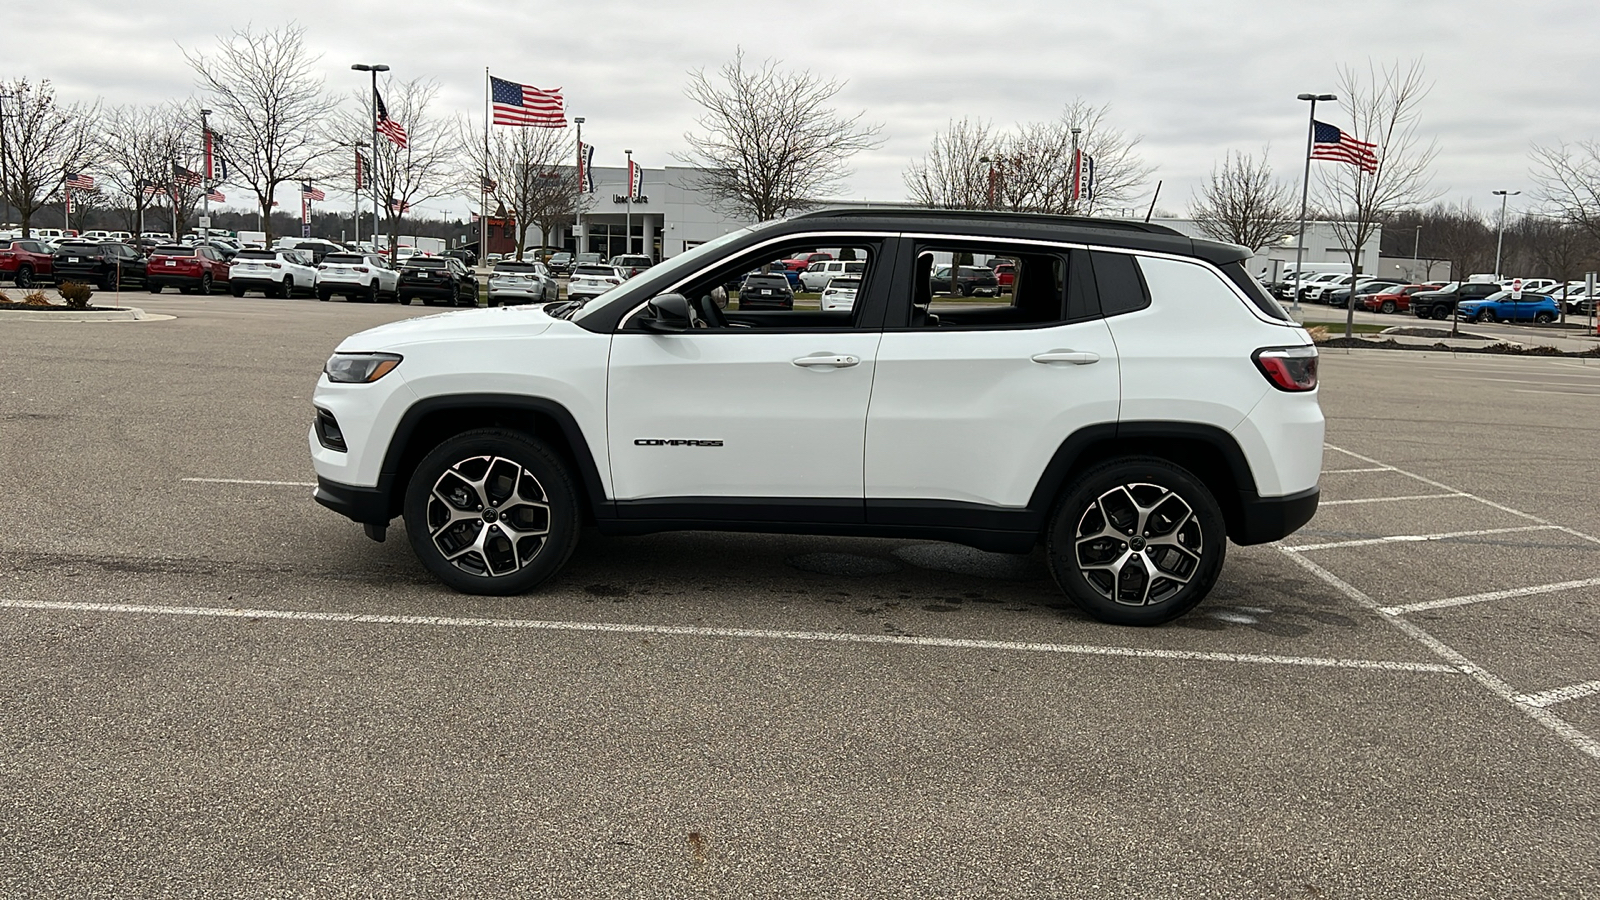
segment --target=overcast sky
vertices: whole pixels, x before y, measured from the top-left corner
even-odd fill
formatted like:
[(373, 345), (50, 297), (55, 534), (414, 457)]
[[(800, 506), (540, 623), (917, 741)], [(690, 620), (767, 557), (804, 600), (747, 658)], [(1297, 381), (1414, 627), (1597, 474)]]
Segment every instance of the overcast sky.
[[(902, 172), (951, 118), (982, 117), (999, 127), (1054, 118), (1074, 96), (1112, 107), (1111, 123), (1143, 138), (1142, 155), (1156, 169), (1143, 200), (1162, 178), (1160, 208), (1181, 212), (1216, 161), (1231, 149), (1259, 153), (1266, 145), (1281, 177), (1298, 182), (1308, 112), (1296, 93), (1334, 90), (1336, 65), (1423, 59), (1434, 88), (1422, 107), (1422, 131), (1440, 144), (1433, 185), (1445, 198), (1493, 206), (1492, 189), (1529, 190), (1529, 144), (1600, 138), (1600, 2), (1443, 0), (1246, 3), (1238, 0), (978, 3), (934, 0), (915, 2), (607, 2), (361, 2), (183, 3), (154, 0), (117, 4), (73, 1), (9, 5), (0, 77), (51, 78), (63, 98), (144, 104), (194, 95), (194, 79), (178, 48), (212, 49), (217, 35), (237, 27), (303, 23), (331, 89), (344, 93), (362, 84), (351, 62), (386, 63), (397, 77), (437, 79), (443, 111), (482, 112), (485, 67), (510, 80), (565, 90), (569, 116), (586, 116), (585, 140), (597, 146), (596, 164), (621, 165), (625, 147), (645, 166), (671, 165), (697, 112), (682, 93), (689, 69), (719, 67), (742, 45), (748, 55), (846, 81), (837, 106), (883, 124), (883, 146), (858, 156), (842, 197), (904, 200)], [(465, 212), (463, 201), (429, 203), (436, 211)], [(1336, 110), (1318, 118), (1344, 125)]]

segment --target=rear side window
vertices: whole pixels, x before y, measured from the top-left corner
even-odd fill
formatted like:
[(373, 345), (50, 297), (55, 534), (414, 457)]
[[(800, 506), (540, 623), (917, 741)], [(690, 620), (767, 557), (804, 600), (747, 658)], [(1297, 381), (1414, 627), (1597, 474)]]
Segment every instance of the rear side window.
[(1245, 268), (1243, 262), (1233, 262), (1220, 267), (1221, 271), (1239, 288), (1262, 313), (1276, 320), (1288, 322), (1293, 321), (1292, 317), (1283, 309)]
[(1103, 315), (1112, 316), (1144, 309), (1150, 305), (1150, 293), (1135, 259), (1132, 255), (1094, 251), (1089, 254)]

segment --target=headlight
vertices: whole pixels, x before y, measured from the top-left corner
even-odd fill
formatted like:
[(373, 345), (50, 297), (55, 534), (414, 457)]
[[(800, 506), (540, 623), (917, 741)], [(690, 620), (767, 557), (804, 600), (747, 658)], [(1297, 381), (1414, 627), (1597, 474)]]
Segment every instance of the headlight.
[(374, 382), (390, 372), (401, 362), (402, 357), (396, 354), (378, 353), (334, 353), (326, 363), (323, 371), (333, 383), (369, 383)]

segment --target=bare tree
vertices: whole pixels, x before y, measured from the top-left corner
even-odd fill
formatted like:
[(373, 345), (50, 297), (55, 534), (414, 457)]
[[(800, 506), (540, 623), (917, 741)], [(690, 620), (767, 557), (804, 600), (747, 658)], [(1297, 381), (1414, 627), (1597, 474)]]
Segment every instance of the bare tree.
[(1527, 272), (1529, 267), (1536, 267), (1537, 276), (1554, 278), (1563, 284), (1558, 292), (1564, 321), (1566, 284), (1574, 280), (1599, 256), (1600, 243), (1595, 235), (1562, 217), (1525, 214), (1507, 232), (1507, 237), (1514, 237), (1520, 257), (1526, 257), (1526, 262), (1519, 261), (1519, 268), (1512, 270)]
[(996, 199), (996, 170), (994, 165), (1000, 156), (999, 146), (986, 122), (964, 118), (959, 121), (951, 121), (946, 130), (935, 135), (928, 154), (921, 160), (912, 162), (903, 177), (911, 198), (915, 203), (937, 208), (976, 209), (994, 208)]
[(109, 107), (101, 119), (98, 141), (104, 151), (96, 171), (114, 188), (111, 192), (123, 200), (129, 212), (127, 230), (136, 233), (141, 231), (145, 210), (153, 207), (155, 195), (146, 191), (147, 187), (165, 188), (172, 176), (173, 161), (180, 156), (182, 148), (180, 114), (177, 108), (169, 105), (130, 106)]
[(1554, 146), (1534, 146), (1531, 152), (1533, 163), (1531, 174), (1538, 187), (1534, 195), (1571, 223), (1596, 237), (1600, 237), (1600, 141), (1588, 140), (1572, 145), (1559, 143)]
[[(393, 81), (383, 90), (389, 119), (406, 128), (406, 147), (401, 147), (380, 132), (371, 154), (373, 169), (365, 175), (377, 189), (379, 204), (389, 206), (388, 234), (390, 258), (396, 258), (404, 210), (451, 192), (460, 168), (458, 138), (449, 121), (431, 111), (440, 86), (433, 80)], [(367, 89), (352, 93), (352, 101), (333, 116), (327, 145), (348, 147), (371, 140), (373, 121), (372, 99)], [(354, 186), (354, 155), (338, 153), (335, 165), (323, 167), (324, 177), (337, 177)]]
[(493, 197), (515, 218), (517, 257), (521, 261), (527, 249), (529, 228), (539, 226), (541, 246), (547, 244), (552, 231), (575, 220), (575, 216), (586, 203), (589, 195), (582, 194), (575, 165), (576, 149), (564, 129), (525, 127), (496, 129), (485, 148), (481, 120), (461, 119), (458, 123), (459, 142), (468, 166), (461, 172), (460, 192), (476, 202), (480, 194), (479, 181), (485, 171), (495, 186)]
[[(1342, 249), (1350, 258), (1353, 274), (1359, 276), (1363, 270), (1363, 249), (1384, 223), (1402, 209), (1432, 200), (1438, 193), (1429, 189), (1432, 163), (1438, 152), (1437, 141), (1423, 143), (1417, 132), (1420, 119), (1420, 105), (1432, 86), (1425, 81), (1421, 60), (1405, 65), (1398, 63), (1380, 68), (1370, 63), (1365, 74), (1347, 66), (1339, 68), (1338, 81), (1340, 106), (1352, 125), (1348, 132), (1355, 140), (1375, 145), (1372, 170), (1338, 161), (1318, 169), (1319, 205)], [(1353, 333), (1354, 305), (1347, 307), (1346, 337)]]
[(1205, 234), (1217, 240), (1244, 246), (1255, 252), (1291, 233), (1297, 217), (1293, 185), (1274, 179), (1268, 159), (1268, 151), (1264, 149), (1259, 163), (1250, 155), (1230, 150), (1219, 168), (1214, 166), (1210, 178), (1190, 205), (1190, 215)]
[(248, 26), (218, 40), (215, 54), (184, 51), (185, 58), (198, 77), (198, 84), (217, 113), (224, 157), (229, 161), (234, 181), (254, 192), (271, 244), (271, 203), (279, 185), (312, 177), (317, 162), (332, 149), (323, 138), (322, 126), (334, 106), (314, 68), (318, 58), (309, 55), (304, 45), (305, 28), (292, 22), (280, 29), (259, 32)]
[(849, 173), (847, 162), (856, 153), (879, 146), (881, 126), (862, 122), (864, 113), (841, 115), (830, 104), (845, 84), (804, 72), (780, 72), (774, 59), (747, 68), (742, 49), (717, 71), (718, 84), (702, 69), (692, 71), (685, 94), (704, 110), (697, 123), (702, 131), (684, 134), (691, 151), (676, 158), (705, 170), (700, 185), (717, 203), (732, 212), (764, 221), (816, 206), (819, 195), (836, 189)]
[(32, 217), (62, 191), (66, 174), (86, 168), (93, 158), (95, 134), (91, 123), (98, 117), (99, 104), (59, 106), (51, 82), (44, 80), (35, 85), (23, 78), (8, 83), (0, 82), (0, 106), (5, 114), (0, 117), (0, 154), (4, 154), (0, 171), (4, 176), (0, 194), (21, 218), (22, 236), (30, 237)]
[[(1144, 163), (1136, 151), (1141, 139), (1109, 124), (1110, 105), (1094, 106), (1080, 98), (1067, 105), (1057, 120), (1019, 125), (1015, 132), (998, 134), (962, 119), (936, 138), (928, 156), (911, 164), (904, 177), (912, 198), (919, 203), (1087, 216), (1126, 205), (1142, 188), (1153, 169)], [(1078, 197), (1073, 196), (1072, 152), (1075, 146), (1094, 162), (1092, 191), (1087, 183)]]

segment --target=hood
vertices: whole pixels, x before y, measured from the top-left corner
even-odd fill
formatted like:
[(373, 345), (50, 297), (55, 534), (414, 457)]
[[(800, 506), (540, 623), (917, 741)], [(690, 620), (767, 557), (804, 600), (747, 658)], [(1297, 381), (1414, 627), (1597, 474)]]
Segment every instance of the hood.
[(555, 321), (538, 307), (519, 306), (513, 307), (503, 306), (494, 308), (468, 309), (408, 319), (375, 327), (348, 337), (338, 345), (338, 352), (368, 352), (389, 350), (405, 346), (438, 341), (515, 335), (523, 337), (535, 336), (547, 330)]

